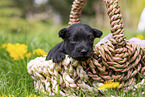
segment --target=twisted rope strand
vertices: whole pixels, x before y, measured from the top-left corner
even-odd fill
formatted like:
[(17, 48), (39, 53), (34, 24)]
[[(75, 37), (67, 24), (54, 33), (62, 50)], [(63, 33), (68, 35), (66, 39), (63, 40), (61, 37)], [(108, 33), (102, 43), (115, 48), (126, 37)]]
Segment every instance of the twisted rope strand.
[(71, 10), (70, 15), (69, 23), (67, 24), (71, 25), (75, 23), (80, 22), (80, 18), (83, 6), (87, 0), (74, 0)]

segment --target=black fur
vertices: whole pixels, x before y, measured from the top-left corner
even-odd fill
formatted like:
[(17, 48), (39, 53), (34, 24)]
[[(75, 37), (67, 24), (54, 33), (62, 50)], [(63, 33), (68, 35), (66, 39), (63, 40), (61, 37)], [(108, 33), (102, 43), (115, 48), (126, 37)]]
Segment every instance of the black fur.
[(56, 63), (63, 60), (65, 57), (65, 55), (68, 55), (73, 58), (80, 61), (84, 61), (91, 57), (93, 53), (93, 47), (94, 39), (96, 38), (100, 38), (102, 34), (102, 31), (95, 29), (92, 28), (88, 25), (84, 23), (76, 23), (70, 26), (71, 27), (61, 29), (59, 32), (59, 38), (60, 36), (63, 40), (62, 42), (58, 43), (55, 47), (51, 49), (46, 58), (46, 60), (50, 60), (51, 59)]

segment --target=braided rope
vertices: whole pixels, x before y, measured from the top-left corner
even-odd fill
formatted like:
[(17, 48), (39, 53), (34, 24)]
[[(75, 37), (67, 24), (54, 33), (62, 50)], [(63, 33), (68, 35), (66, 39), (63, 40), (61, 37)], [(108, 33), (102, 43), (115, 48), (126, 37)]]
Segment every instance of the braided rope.
[(84, 5), (87, 0), (74, 0), (71, 10), (70, 15), (69, 23), (67, 24), (72, 25), (74, 23), (80, 22), (80, 18), (82, 10), (83, 5)]
[[(91, 96), (91, 92), (92, 93), (98, 92), (97, 88), (99, 83), (95, 82), (91, 83), (95, 86), (95, 88), (90, 86), (91, 85), (85, 84), (88, 83), (89, 78), (85, 71), (78, 61), (75, 60), (66, 56), (66, 58), (60, 63), (53, 63), (52, 60), (46, 61), (45, 62), (45, 58), (41, 57), (38, 57), (33, 60), (30, 61), (27, 65), (28, 72), (32, 77), (34, 80), (34, 84), (35, 90), (40, 91), (44, 93), (49, 95), (50, 96), (58, 94), (58, 90), (60, 86), (63, 90), (60, 90), (60, 94), (63, 96), (67, 96), (71, 94), (76, 97), (80, 89), (86, 94), (86, 95)], [(75, 79), (77, 78), (78, 75), (79, 77), (79, 78), (76, 83)], [(75, 68), (77, 69), (74, 69)]]
[(105, 0), (107, 9), (107, 13), (110, 19), (111, 31), (111, 32), (113, 35), (113, 36), (110, 40), (115, 46), (116, 44), (117, 49), (119, 45), (121, 48), (123, 45), (124, 47), (126, 43), (124, 33), (123, 35), (124, 28), (122, 16), (120, 12), (120, 6), (118, 4), (118, 0)]
[[(120, 51), (115, 51), (113, 46), (111, 42), (110, 40), (108, 43), (105, 43), (103, 44), (99, 47), (95, 46), (94, 52), (94, 56), (91, 60), (87, 62), (87, 66), (85, 67), (89, 67), (92, 69), (87, 73), (89, 77), (91, 77), (94, 81), (98, 81), (103, 82), (107, 80), (113, 80), (121, 82), (123, 86), (126, 86), (132, 83), (135, 76), (138, 76), (138, 78), (142, 78), (142, 76), (138, 75), (138, 71), (139, 73), (140, 71), (141, 75), (145, 76), (145, 66), (144, 61), (145, 63), (145, 57), (144, 52), (145, 54), (144, 48), (142, 48), (136, 44), (135, 44), (128, 42), (126, 43), (128, 51), (124, 51), (125, 53), (120, 54), (116, 54), (114, 55), (115, 52), (119, 52)], [(102, 57), (97, 57), (100, 56)], [(131, 48), (132, 47), (134, 48)]]

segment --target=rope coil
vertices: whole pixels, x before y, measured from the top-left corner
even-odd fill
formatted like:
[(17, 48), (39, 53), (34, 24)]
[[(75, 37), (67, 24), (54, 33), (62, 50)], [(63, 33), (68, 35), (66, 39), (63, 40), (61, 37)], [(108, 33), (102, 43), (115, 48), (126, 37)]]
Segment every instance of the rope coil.
[(76, 23), (80, 21), (81, 11), (82, 13), (82, 8), (85, 3), (87, 0), (75, 0), (73, 3), (71, 10), (70, 15), (69, 23), (67, 24), (72, 25), (74, 23)]

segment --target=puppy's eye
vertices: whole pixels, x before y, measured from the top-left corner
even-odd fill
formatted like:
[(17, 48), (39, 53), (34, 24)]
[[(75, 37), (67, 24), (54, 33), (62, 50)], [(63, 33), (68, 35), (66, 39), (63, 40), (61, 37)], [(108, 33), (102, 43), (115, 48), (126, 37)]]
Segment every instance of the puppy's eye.
[(91, 41), (92, 41), (95, 39), (93, 38), (88, 39)]
[(92, 45), (93, 45), (94, 39), (95, 38), (89, 38), (89, 44)]
[(95, 40), (94, 39), (94, 36), (90, 35), (89, 37), (88, 35), (88, 39), (91, 41)]
[(94, 41), (94, 38), (92, 37), (88, 39), (91, 41)]
[(78, 41), (75, 41), (73, 38), (72, 40), (71, 38), (70, 43), (74, 44)]
[(89, 44), (93, 44), (94, 41), (89, 41)]

